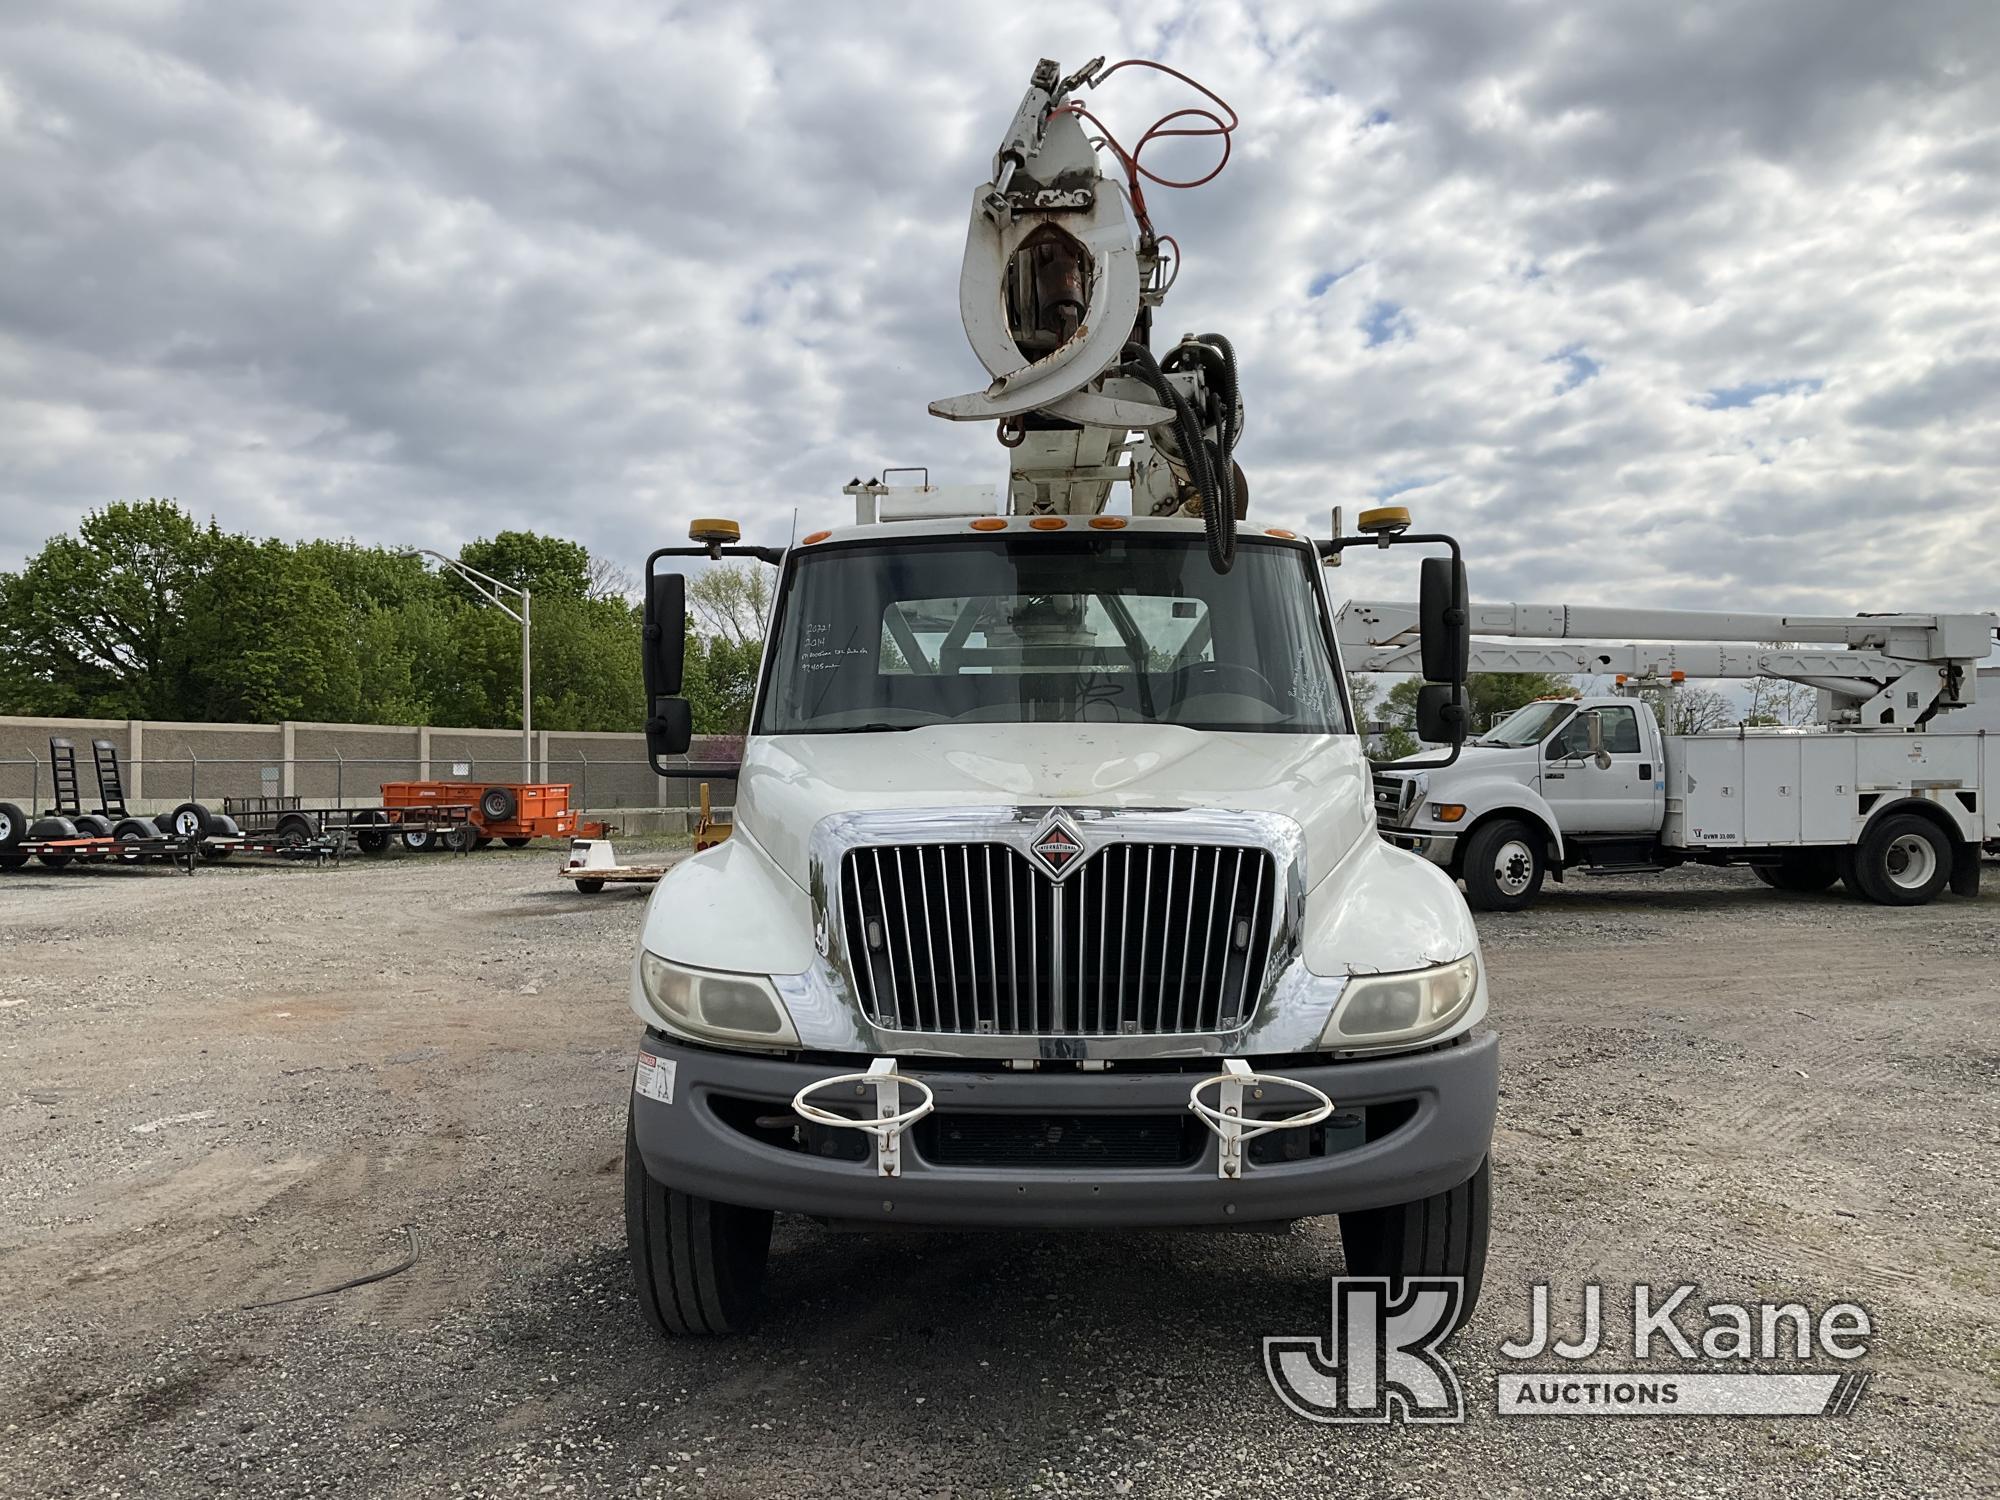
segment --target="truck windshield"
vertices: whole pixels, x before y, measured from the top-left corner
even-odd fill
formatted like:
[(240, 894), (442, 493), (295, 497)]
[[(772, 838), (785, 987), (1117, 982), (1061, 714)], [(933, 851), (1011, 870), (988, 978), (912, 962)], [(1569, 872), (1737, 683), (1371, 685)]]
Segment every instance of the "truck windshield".
[(1329, 734), (1347, 727), (1307, 551), (1298, 547), (1244, 542), (1228, 575), (1213, 572), (1200, 537), (1089, 534), (938, 542), (839, 544), (798, 556), (780, 605), (757, 730), (769, 734), (887, 731), (950, 723), (1089, 722), (1158, 723), (1212, 730)]
[(1559, 724), (1574, 712), (1575, 704), (1569, 701), (1545, 700), (1528, 704), (1511, 714), (1474, 742), (1480, 744), (1518, 747), (1540, 742)]

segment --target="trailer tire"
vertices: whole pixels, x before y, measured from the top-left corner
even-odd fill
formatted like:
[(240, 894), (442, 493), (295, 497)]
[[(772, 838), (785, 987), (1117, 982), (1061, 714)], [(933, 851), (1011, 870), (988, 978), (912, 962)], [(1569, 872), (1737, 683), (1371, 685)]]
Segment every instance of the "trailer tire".
[[(76, 828), (78, 836), (83, 838), (106, 839), (110, 838), (112, 826), (109, 819), (97, 814), (82, 814), (71, 820)], [(109, 851), (81, 853), (77, 857), (86, 863), (94, 864), (106, 862), (110, 857)]]
[[(37, 820), (30, 828), (28, 834), (30, 841), (38, 842), (68, 840), (78, 838), (77, 826), (67, 817), (53, 816)], [(40, 853), (36, 857), (42, 865), (52, 870), (64, 869), (75, 856), (70, 851)]]
[(483, 849), (487, 847), (494, 841), (492, 835), (479, 834), (475, 833), (473, 837), (473, 847), (477, 849)]
[(454, 853), (464, 854), (472, 851), (481, 845), (470, 823), (461, 823), (453, 826), (442, 836), (445, 846)]
[(1349, 1276), (1389, 1278), (1389, 1299), (1401, 1297), (1403, 1278), (1423, 1277), (1461, 1278), (1465, 1289), (1450, 1332), (1454, 1333), (1473, 1315), (1480, 1293), (1490, 1230), (1490, 1158), (1463, 1184), (1414, 1202), (1340, 1214), (1340, 1234)]
[(433, 848), (436, 842), (436, 836), (429, 827), (407, 827), (400, 832), (401, 843), (406, 851), (417, 853), (427, 852)]
[(25, 836), (28, 825), (27, 816), (18, 805), (0, 801), (0, 870), (11, 870), (20, 868), (28, 862), (29, 856), (13, 852)]
[(662, 1186), (650, 1177), (637, 1147), (633, 1106), (629, 1104), (625, 1155), (625, 1204), (627, 1240), (642, 1312), (662, 1336), (697, 1337), (743, 1333), (753, 1326), (761, 1299), (772, 1228), (773, 1212), (720, 1203)]
[(1784, 855), (1776, 865), (1756, 865), (1752, 867), (1758, 878), (1775, 889), (1791, 893), (1812, 894), (1826, 891), (1841, 878), (1841, 870), (1832, 850), (1801, 850)]
[(1855, 874), (1862, 893), (1876, 904), (1900, 906), (1924, 905), (1933, 899), (1950, 877), (1954, 864), (1952, 842), (1929, 818), (1909, 812), (1882, 817), (1867, 829), (1854, 854)]
[(508, 836), (502, 838), (502, 842), (507, 848), (516, 849), (526, 847), (532, 840), (527, 836)]
[(313, 820), (306, 814), (296, 811), (283, 814), (276, 821), (273, 828), (273, 839), (279, 846), (288, 848), (299, 847), (312, 842), (318, 836), (318, 830)]
[(488, 823), (500, 823), (512, 819), (518, 809), (518, 801), (514, 792), (505, 786), (494, 786), (484, 790), (479, 799), (478, 806), (481, 818)]
[(1538, 895), (1547, 871), (1547, 856), (1542, 833), (1527, 823), (1516, 819), (1502, 818), (1477, 828), (1468, 842), (1462, 867), (1469, 905), (1477, 911), (1515, 911), (1527, 907)]
[(390, 853), (392, 848), (392, 838), (386, 813), (371, 810), (356, 813), (351, 826), (359, 830), (355, 835), (356, 844), (364, 854), (378, 857)]
[(176, 838), (198, 841), (206, 837), (210, 831), (211, 815), (205, 806), (195, 801), (188, 801), (179, 805), (166, 815), (162, 831)]
[(129, 845), (146, 843), (160, 837), (156, 824), (150, 819), (139, 817), (129, 817), (120, 821), (113, 826), (111, 836), (115, 843), (120, 846), (116, 856), (122, 863), (137, 863), (143, 856), (141, 851), (123, 847)]
[(575, 882), (577, 891), (581, 894), (595, 894), (602, 891), (606, 883), (603, 879), (579, 879)]

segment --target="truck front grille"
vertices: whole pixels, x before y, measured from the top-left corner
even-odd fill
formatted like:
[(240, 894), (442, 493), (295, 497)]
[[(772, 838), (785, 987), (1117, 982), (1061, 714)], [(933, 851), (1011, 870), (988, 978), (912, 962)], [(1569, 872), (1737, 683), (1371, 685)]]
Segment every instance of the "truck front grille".
[(1213, 1034), (1235, 1030), (1249, 1019), (1265, 972), (1274, 890), (1271, 856), (1261, 848), (1118, 842), (1087, 858), (1062, 881), (1052, 880), (1012, 847), (996, 842), (888, 845), (850, 850), (843, 861), (844, 937), (860, 998), (871, 1020), (880, 1027), (929, 1033), (1045, 1036)]
[(1378, 774), (1373, 777), (1374, 800), (1378, 823), (1390, 826), (1401, 826), (1409, 820), (1415, 789), (1415, 782), (1410, 776)]

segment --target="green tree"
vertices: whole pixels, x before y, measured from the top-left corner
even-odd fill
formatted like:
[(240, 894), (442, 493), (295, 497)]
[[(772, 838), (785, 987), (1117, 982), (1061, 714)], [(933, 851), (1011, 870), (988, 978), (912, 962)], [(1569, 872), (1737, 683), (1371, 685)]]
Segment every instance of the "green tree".
[(173, 674), (176, 640), (186, 623), (189, 593), (208, 568), (222, 535), (212, 522), (204, 529), (172, 501), (118, 502), (86, 515), (74, 535), (56, 536), (0, 589), (0, 655), (8, 664), (3, 685), (9, 711), (28, 714), (172, 718), (182, 716), (184, 683)]
[[(592, 589), (592, 565), (588, 549), (576, 542), (525, 531), (501, 531), (492, 538), (473, 541), (460, 548), (459, 559), (467, 565), (511, 585), (527, 589), (537, 598), (586, 598)], [(446, 581), (468, 598), (475, 597), (470, 587), (451, 574)]]
[(171, 653), (182, 688), (181, 712), (200, 719), (260, 722), (288, 719), (351, 721), (357, 716), (360, 680), (352, 611), (315, 560), (283, 542), (222, 535), (216, 539), (206, 571), (187, 591), (187, 619), (174, 639)]

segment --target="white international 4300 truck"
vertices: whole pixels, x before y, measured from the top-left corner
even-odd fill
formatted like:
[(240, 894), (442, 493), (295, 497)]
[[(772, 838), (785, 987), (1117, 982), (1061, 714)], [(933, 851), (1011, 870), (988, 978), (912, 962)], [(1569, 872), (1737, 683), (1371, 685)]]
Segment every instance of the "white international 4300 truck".
[[(677, 556), (753, 556), (777, 567), (773, 609), (737, 783), (733, 836), (667, 871), (653, 894), (631, 976), (631, 1006), (644, 1025), (626, 1151), (627, 1231), (642, 1308), (663, 1333), (716, 1334), (745, 1328), (758, 1306), (774, 1210), (851, 1228), (1250, 1226), (1336, 1213), (1351, 1273), (1462, 1277), (1461, 1320), (1473, 1308), (1484, 1262), (1498, 1059), (1478, 938), (1465, 902), (1443, 870), (1378, 838), (1369, 776), (1334, 638), (1322, 564), (1345, 546), (1421, 544), (1450, 553), (1423, 559), (1427, 733), (1450, 742), (1463, 722), (1465, 572), (1449, 538), (1412, 536), (1397, 512), (1363, 519), (1369, 535), (1321, 540), (1237, 528), (1246, 488), (1230, 454), (1243, 417), (1227, 340), (1190, 336), (1156, 362), (1145, 339), (1170, 277), (1132, 184), (1102, 176), (1068, 96), (1115, 73), (1098, 62), (1067, 79), (1043, 63), (974, 202), (963, 287), (965, 324), (992, 384), (933, 407), (952, 419), (996, 421), (1011, 458), (1008, 495), (856, 482), (856, 522), (783, 549), (740, 546), (733, 524), (695, 522), (691, 544), (648, 559), (646, 607), (649, 748), (662, 775), (714, 775), (673, 760), (690, 745), (689, 706), (678, 697), (686, 616)], [(1104, 514), (1106, 492), (1128, 482), (1132, 513)]]
[[(1838, 880), (1869, 901), (1900, 905), (1925, 903), (1947, 887), (1964, 897), (1978, 894), (1983, 847), (1999, 839), (2000, 734), (1952, 727), (1952, 715), (1969, 712), (1998, 621), (1991, 615), (1886, 615), (1822, 617), (1584, 607), (1472, 604), (1472, 642), (1470, 670), (1607, 674), (1630, 687), (1703, 678), (1771, 677), (1810, 684), (1820, 690), (1825, 723), (1805, 729), (1743, 728), (1682, 735), (1664, 734), (1647, 702), (1621, 694), (1533, 702), (1482, 734), (1445, 770), (1382, 767), (1374, 779), (1383, 836), (1461, 877), (1475, 909), (1514, 910), (1533, 902), (1547, 874), (1579, 867), (1602, 872), (1663, 870), (1686, 862), (1747, 863), (1770, 885), (1790, 891), (1824, 891)], [(1412, 671), (1418, 666), (1419, 609), (1414, 605), (1350, 603), (1339, 612), (1339, 633), (1353, 671)], [(1636, 635), (1667, 644), (1596, 645), (1589, 636)]]

